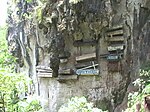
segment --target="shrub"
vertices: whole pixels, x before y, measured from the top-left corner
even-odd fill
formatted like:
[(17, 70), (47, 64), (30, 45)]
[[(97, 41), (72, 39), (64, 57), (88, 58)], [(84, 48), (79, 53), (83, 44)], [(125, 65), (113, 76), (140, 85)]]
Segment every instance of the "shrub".
[(105, 111), (101, 111), (103, 110), (94, 107), (92, 103), (88, 103), (85, 97), (77, 98), (79, 97), (74, 97), (70, 99), (67, 104), (62, 105), (58, 112), (107, 112)]

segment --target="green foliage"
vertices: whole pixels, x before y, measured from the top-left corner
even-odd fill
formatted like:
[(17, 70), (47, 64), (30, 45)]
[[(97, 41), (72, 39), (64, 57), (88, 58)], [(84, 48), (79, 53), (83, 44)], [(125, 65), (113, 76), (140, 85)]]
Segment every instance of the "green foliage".
[(15, 110), (14, 109), (15, 104), (17, 104), (19, 100), (19, 96), (17, 96), (23, 92), (25, 92), (25, 77), (23, 77), (23, 75), (11, 73), (10, 74), (8, 68), (7, 70), (5, 69), (0, 69), (0, 93), (2, 98), (3, 96), (3, 99), (0, 99), (4, 101), (5, 109), (9, 111), (11, 110)]
[(24, 96), (21, 97), (21, 95), (25, 93), (27, 90), (27, 85), (30, 84), (31, 84), (31, 79), (22, 74), (10, 73), (10, 71), (5, 69), (0, 69), (0, 100), (5, 102), (3, 102), (3, 104), (6, 111), (7, 109), (7, 112), (36, 112), (41, 109), (40, 102), (36, 99), (40, 99), (33, 96), (28, 96), (26, 100)]
[(6, 68), (14, 67), (12, 66), (15, 61), (15, 58), (8, 53), (8, 48), (6, 40), (6, 29), (8, 28), (4, 27), (5, 28), (0, 27), (0, 47), (1, 45), (0, 52), (0, 67), (4, 68), (8, 67)]
[(26, 98), (28, 99), (26, 100), (25, 100), (18, 102), (18, 111), (21, 112), (44, 112), (42, 109), (41, 105), (40, 104), (39, 100), (36, 100), (39, 98), (34, 96), (30, 96)]
[(67, 104), (65, 104), (62, 106), (61, 107), (58, 112), (107, 112), (105, 111), (101, 111), (103, 110), (94, 107), (92, 103), (88, 103), (85, 97), (77, 98), (79, 97), (74, 97), (70, 99)]
[[(144, 71), (146, 70), (140, 70), (140, 76), (142, 76), (133, 82), (133, 83), (137, 88), (137, 85), (139, 89), (138, 92), (129, 93), (128, 98), (128, 108), (124, 111), (127, 112), (135, 112), (136, 110), (135, 111), (136, 107), (136, 104), (139, 103), (142, 105), (144, 102), (144, 97), (149, 94), (150, 94), (150, 79), (149, 81), (150, 75), (150, 70)], [(141, 108), (140, 112), (145, 112), (144, 110), (144, 106), (141, 106)]]
[[(13, 73), (13, 63), (15, 63), (15, 58), (8, 53), (8, 49), (6, 39), (6, 28), (0, 28), (0, 47), (1, 45), (0, 54), (0, 108), (0, 112), (6, 111), (7, 112), (36, 112), (41, 109), (41, 107), (39, 102), (37, 99), (39, 98), (34, 98), (29, 97), (26, 99), (23, 97), (21, 97), (22, 94), (26, 94), (24, 93), (27, 92), (27, 85), (31, 84), (31, 79), (23, 74)], [(27, 105), (22, 105), (22, 104), (26, 104)]]
[(42, 20), (42, 10), (43, 10), (42, 6), (37, 6), (35, 9), (35, 13), (37, 21), (40, 23)]
[(29, 3), (31, 3), (33, 1), (31, 0), (25, 0)]

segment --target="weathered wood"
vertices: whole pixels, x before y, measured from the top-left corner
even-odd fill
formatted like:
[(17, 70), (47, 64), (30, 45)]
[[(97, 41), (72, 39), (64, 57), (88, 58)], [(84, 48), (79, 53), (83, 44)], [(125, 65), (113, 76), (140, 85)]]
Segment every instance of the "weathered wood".
[(76, 60), (77, 62), (87, 60), (96, 59), (96, 53), (92, 53), (90, 54), (86, 54), (79, 56), (76, 57)]
[(115, 36), (113, 37), (108, 37), (108, 41), (111, 42), (115, 42), (118, 41), (116, 42), (120, 41), (124, 41), (124, 37), (122, 36)]
[(80, 39), (82, 40), (78, 40), (74, 41), (73, 45), (76, 47), (80, 46), (91, 45), (96, 45), (97, 44), (97, 40), (89, 39)]
[(86, 69), (82, 70), (84, 69), (80, 69), (76, 71), (76, 74), (79, 75), (99, 75), (99, 70), (97, 69)]
[(74, 71), (71, 69), (67, 69), (63, 70), (59, 70), (59, 74), (64, 75), (69, 75), (74, 74)]
[(77, 80), (78, 78), (78, 76), (76, 75), (59, 75), (57, 79), (58, 81), (62, 81), (73, 80)]
[(52, 71), (53, 70), (45, 69), (47, 70), (43, 69), (36, 69), (37, 72), (45, 72), (43, 73), (47, 72), (45, 73), (51, 73)]
[(76, 63), (75, 66), (77, 69), (83, 68), (89, 66), (91, 66), (93, 63), (96, 64), (98, 63), (95, 61), (87, 61), (89, 62)]
[(113, 44), (115, 45), (108, 46), (108, 51), (113, 51), (120, 50), (124, 50), (124, 45), (122, 44)]
[(46, 66), (37, 66), (36, 68), (37, 70), (40, 69), (48, 70), (52, 70), (50, 67)]
[(123, 29), (123, 25), (118, 25), (120, 26), (115, 26), (111, 28), (108, 29), (107, 32), (110, 32), (118, 30), (122, 30)]
[(112, 54), (114, 55), (111, 54), (107, 56), (107, 60), (110, 61), (119, 61), (121, 59), (119, 55)]
[(37, 76), (41, 78), (49, 78), (53, 77), (52, 74), (53, 73), (37, 73)]
[(89, 69), (90, 68), (94, 68), (98, 66), (98, 64), (93, 64), (93, 65), (82, 68), (80, 68), (80, 70)]
[(120, 30), (116, 30), (111, 32), (107, 32), (107, 36), (110, 36), (111, 37), (115, 35), (123, 35), (123, 30), (121, 28)]

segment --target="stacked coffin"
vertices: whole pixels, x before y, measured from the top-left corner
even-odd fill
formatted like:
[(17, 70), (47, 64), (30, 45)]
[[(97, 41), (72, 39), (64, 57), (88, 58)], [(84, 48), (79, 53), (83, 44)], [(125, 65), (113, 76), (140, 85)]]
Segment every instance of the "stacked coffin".
[(123, 26), (121, 25), (122, 26), (113, 27), (109, 29), (106, 33), (106, 37), (108, 44), (107, 51), (108, 49), (109, 55), (107, 57), (108, 62), (109, 60), (108, 65), (108, 71), (115, 72), (117, 72), (121, 70), (120, 63), (118, 62), (122, 59), (124, 50), (125, 49), (124, 38)]
[(76, 63), (77, 61), (76, 66), (75, 64), (77, 71), (76, 69), (76, 74), (79, 75), (98, 75), (99, 74), (99, 70), (97, 69), (96, 69), (98, 65), (96, 59), (96, 53), (88, 53), (90, 54), (86, 54), (79, 56), (76, 57)]
[(52, 69), (50, 67), (44, 66), (37, 66), (36, 68), (37, 76), (43, 78), (41, 77), (45, 78), (43, 77), (47, 78), (52, 77)]

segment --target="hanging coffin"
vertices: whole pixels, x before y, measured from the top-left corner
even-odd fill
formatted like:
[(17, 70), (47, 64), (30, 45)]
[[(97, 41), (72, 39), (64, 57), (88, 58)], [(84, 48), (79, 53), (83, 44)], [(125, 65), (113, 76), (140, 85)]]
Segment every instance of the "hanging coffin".
[(71, 69), (67, 69), (63, 70), (59, 70), (59, 74), (64, 75), (70, 75), (74, 74), (74, 71)]
[(88, 68), (97, 67), (98, 65), (99, 64), (95, 61), (87, 61), (89, 62), (77, 63), (76, 62), (75, 66), (77, 69), (81, 69), (86, 68), (87, 69)]
[(113, 44), (115, 45), (108, 46), (108, 51), (115, 51), (120, 50), (124, 50), (124, 44)]
[(86, 54), (79, 56), (76, 57), (76, 61), (79, 62), (80, 61), (91, 60), (96, 59), (96, 53), (92, 53), (90, 54)]
[(99, 75), (99, 70), (97, 69), (78, 69), (76, 72), (77, 75)]
[(116, 35), (123, 35), (123, 26), (121, 25), (122, 26), (118, 26), (110, 28), (107, 32), (106, 32), (108, 37), (110, 37)]
[(122, 36), (116, 36), (108, 38), (108, 41), (111, 42), (117, 42), (124, 41), (124, 37)]
[(52, 69), (50, 67), (44, 66), (37, 66), (36, 69), (38, 78), (39, 77), (44, 78), (53, 77), (52, 74)]
[(123, 26), (121, 25), (122, 26), (118, 26), (110, 28), (106, 33), (107, 40), (110, 42), (124, 41), (123, 32), (124, 34), (123, 30)]
[(121, 58), (121, 56), (115, 54), (111, 54), (107, 56), (107, 60), (110, 61), (119, 61)]
[(118, 35), (123, 35), (123, 30), (121, 29), (117, 30), (115, 30), (113, 31), (107, 32), (107, 36), (110, 37)]

